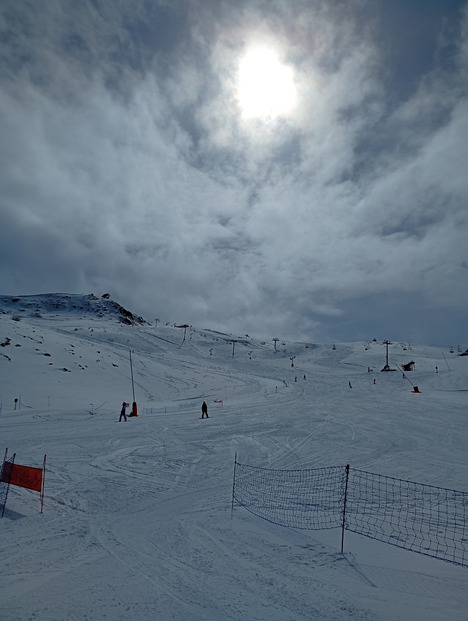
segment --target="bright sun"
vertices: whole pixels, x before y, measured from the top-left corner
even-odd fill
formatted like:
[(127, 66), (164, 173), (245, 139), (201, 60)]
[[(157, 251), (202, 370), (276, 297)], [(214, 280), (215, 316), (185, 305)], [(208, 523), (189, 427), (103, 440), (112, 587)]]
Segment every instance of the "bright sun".
[(238, 98), (243, 118), (259, 118), (263, 120), (268, 120), (287, 115), (292, 111), (296, 102), (296, 91), (293, 70), (280, 62), (272, 52), (264, 49), (257, 49), (249, 52), (243, 57), (239, 65)]

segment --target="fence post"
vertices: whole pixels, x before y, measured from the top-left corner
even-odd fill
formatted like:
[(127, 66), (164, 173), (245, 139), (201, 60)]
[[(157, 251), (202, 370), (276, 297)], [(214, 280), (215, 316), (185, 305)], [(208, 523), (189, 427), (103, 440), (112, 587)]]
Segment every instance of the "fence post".
[(343, 507), (342, 531), (341, 546), (341, 552), (343, 555), (344, 545), (344, 535), (345, 527), (346, 513), (347, 493), (348, 489), (349, 469), (349, 465), (350, 464), (346, 465), (346, 472), (345, 487)]
[(235, 452), (234, 463), (233, 479), (232, 494), (231, 513), (231, 518), (232, 518), (234, 502), (235, 484), (236, 471), (237, 459), (237, 451)]
[(7, 448), (5, 452), (5, 457), (4, 461), (2, 465), (2, 477), (1, 475), (2, 482), (6, 483), (5, 497), (4, 497), (2, 510), (1, 517), (3, 518), (7, 500), (12, 472), (14, 461), (15, 461), (16, 453), (14, 453), (12, 458), (10, 458), (10, 469), (8, 475), (8, 481), (4, 480), (4, 472), (3, 472), (6, 461), (6, 458), (8, 450)]
[(42, 482), (40, 495), (41, 501), (41, 513), (43, 513), (44, 496), (45, 486), (45, 478), (46, 458), (46, 453), (44, 456), (42, 474)]

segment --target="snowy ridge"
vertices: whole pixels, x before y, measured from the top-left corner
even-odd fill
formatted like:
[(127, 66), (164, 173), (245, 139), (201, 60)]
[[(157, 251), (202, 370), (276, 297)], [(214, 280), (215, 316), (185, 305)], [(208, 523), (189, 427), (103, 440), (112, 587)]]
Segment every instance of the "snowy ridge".
[[(48, 296), (0, 296), (0, 433), (4, 447), (17, 454), (17, 463), (38, 467), (47, 453), (44, 514), (40, 515), (38, 494), (11, 487), (4, 519), (0, 520), (2, 581), (0, 585), (0, 618), (9, 621), (32, 618), (46, 621), (82, 619), (241, 620), (465, 621), (468, 570), (347, 532), (345, 555), (340, 554), (340, 531), (301, 531), (271, 524), (236, 506), (231, 516), (233, 462), (236, 452), (241, 462), (264, 468), (296, 470), (348, 464), (362, 470), (436, 486), (468, 491), (468, 359), (455, 349), (395, 342), (389, 345), (389, 364), (396, 372), (380, 372), (387, 359), (383, 341), (319, 344), (266, 340), (244, 335), (235, 336), (193, 327), (120, 322), (120, 313), (103, 298), (55, 294)], [(138, 417), (119, 424), (120, 405), (133, 399), (129, 359), (131, 349)], [(204, 399), (208, 405), (210, 420), (199, 420)], [(412, 360), (416, 364), (403, 378), (400, 368)]]
[(132, 324), (141, 324), (146, 323), (143, 318), (135, 315), (110, 298), (110, 294), (104, 294), (99, 298), (92, 294), (85, 295), (56, 293), (49, 294), (14, 296), (0, 296), (0, 312), (14, 314), (18, 316), (26, 316), (39, 318), (45, 316), (71, 315), (70, 314), (101, 318), (106, 317), (115, 317), (123, 323)]

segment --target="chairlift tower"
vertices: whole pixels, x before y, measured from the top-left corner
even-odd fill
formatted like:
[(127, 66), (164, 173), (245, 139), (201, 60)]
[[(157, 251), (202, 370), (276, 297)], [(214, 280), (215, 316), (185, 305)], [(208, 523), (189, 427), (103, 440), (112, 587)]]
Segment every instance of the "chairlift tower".
[(185, 329), (184, 330), (183, 338), (182, 342), (179, 347), (181, 347), (185, 341), (186, 339), (186, 331), (189, 326), (188, 324), (183, 324), (181, 325), (176, 325), (173, 327)]
[(391, 369), (389, 365), (388, 352), (388, 346), (393, 343), (391, 341), (386, 340), (382, 342), (386, 347), (386, 363), (383, 369), (382, 368), (382, 372), (394, 371), (396, 369)]

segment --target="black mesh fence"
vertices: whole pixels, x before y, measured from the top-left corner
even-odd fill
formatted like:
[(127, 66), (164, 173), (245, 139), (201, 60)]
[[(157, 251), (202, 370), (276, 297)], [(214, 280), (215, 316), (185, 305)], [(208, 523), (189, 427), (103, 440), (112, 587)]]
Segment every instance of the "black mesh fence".
[(303, 470), (277, 470), (254, 467), (236, 462), (233, 489), (233, 500), (261, 518), (283, 526), (305, 529), (328, 529), (342, 527), (343, 535), (346, 530), (409, 550), (468, 567), (468, 493), (426, 485), (341, 466)]

